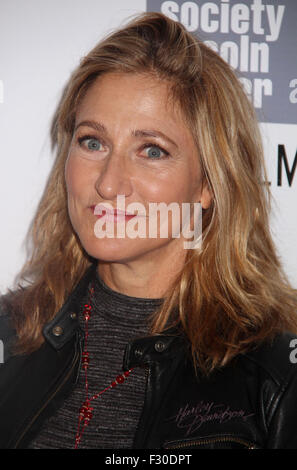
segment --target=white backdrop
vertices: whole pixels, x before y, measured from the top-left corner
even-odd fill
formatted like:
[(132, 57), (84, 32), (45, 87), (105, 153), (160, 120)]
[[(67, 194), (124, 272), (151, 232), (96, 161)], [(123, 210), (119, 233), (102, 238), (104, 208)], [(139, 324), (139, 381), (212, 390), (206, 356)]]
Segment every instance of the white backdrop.
[[(51, 118), (63, 88), (71, 72), (77, 65), (81, 56), (85, 54), (107, 33), (124, 23), (128, 16), (147, 9), (146, 0), (110, 0), (106, 2), (97, 0), (0, 0), (0, 209), (1, 213), (0, 254), (1, 265), (0, 276), (0, 289), (2, 293), (11, 286), (25, 259), (24, 239), (38, 202), (43, 191), (54, 157), (50, 151), (49, 131)], [(297, 191), (297, 170), (290, 187), (283, 164), (282, 186), (278, 185), (278, 157), (281, 144), (285, 149), (290, 170), (297, 158), (296, 149), (297, 124), (278, 124), (274, 118), (273, 123), (266, 122), (261, 124), (266, 158), (273, 196), (275, 201), (274, 212), (271, 222), (272, 232), (287, 273), (293, 285), (297, 288), (297, 247), (296, 243), (297, 223), (296, 211)], [(296, 43), (297, 34), (294, 30)], [(297, 87), (297, 72), (295, 78)]]

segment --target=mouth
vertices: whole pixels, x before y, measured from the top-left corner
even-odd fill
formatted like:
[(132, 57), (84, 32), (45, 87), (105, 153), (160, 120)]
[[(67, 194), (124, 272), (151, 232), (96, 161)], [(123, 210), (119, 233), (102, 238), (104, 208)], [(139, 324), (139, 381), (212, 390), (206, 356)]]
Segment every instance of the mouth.
[(138, 216), (138, 214), (134, 214), (124, 211), (117, 209), (111, 209), (106, 207), (102, 204), (99, 204), (95, 205), (89, 206), (95, 216), (98, 218), (100, 218), (104, 216), (106, 217), (106, 221), (126, 221)]

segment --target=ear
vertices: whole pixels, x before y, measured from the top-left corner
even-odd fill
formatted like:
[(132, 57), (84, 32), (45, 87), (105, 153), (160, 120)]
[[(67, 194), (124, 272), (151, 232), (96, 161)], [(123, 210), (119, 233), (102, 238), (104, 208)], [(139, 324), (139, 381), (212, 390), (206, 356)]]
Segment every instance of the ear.
[(202, 188), (200, 202), (203, 209), (208, 209), (210, 206), (212, 202), (213, 198), (213, 194), (206, 179), (204, 179)]

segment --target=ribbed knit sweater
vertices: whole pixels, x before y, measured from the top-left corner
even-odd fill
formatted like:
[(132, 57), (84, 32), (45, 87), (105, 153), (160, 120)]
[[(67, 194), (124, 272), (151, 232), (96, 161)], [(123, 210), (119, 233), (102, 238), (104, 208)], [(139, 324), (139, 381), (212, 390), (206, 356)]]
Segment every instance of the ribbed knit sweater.
[[(125, 348), (128, 341), (144, 336), (149, 332), (147, 322), (149, 315), (161, 305), (163, 299), (136, 298), (114, 291), (105, 284), (96, 270), (94, 281), (93, 312), (88, 324), (88, 349), (90, 356), (90, 364), (88, 369), (89, 397), (106, 388), (118, 375), (123, 373), (123, 357)], [(145, 391), (145, 369), (141, 367), (136, 367), (124, 382), (107, 391), (92, 403), (94, 407), (92, 419), (84, 431), (79, 448), (84, 449), (102, 448), (107, 449), (131, 448), (143, 406)], [(39, 433), (29, 445), (29, 449), (69, 449), (74, 448), (76, 434), (78, 423), (78, 411), (85, 399), (85, 371), (81, 368), (77, 385), (58, 410), (43, 425)], [(83, 306), (88, 300), (88, 291), (80, 303), (79, 318), (80, 325), (84, 329), (85, 324), (82, 315)]]

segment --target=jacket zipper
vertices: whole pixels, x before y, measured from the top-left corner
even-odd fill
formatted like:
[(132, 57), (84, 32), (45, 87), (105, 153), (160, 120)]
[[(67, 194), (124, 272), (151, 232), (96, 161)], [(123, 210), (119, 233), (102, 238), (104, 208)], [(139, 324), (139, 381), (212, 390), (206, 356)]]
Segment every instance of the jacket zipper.
[(167, 443), (164, 448), (167, 449), (176, 449), (190, 446), (195, 445), (198, 447), (199, 445), (203, 445), (218, 442), (236, 442), (242, 444), (249, 449), (257, 449), (258, 447), (254, 444), (250, 442), (244, 440), (240, 438), (234, 437), (219, 437), (217, 438), (202, 438), (194, 441), (190, 441), (186, 442), (184, 441), (179, 443), (177, 442), (171, 444)]
[(76, 364), (77, 360), (79, 356), (79, 348), (78, 348), (72, 362), (70, 370), (67, 373), (63, 380), (52, 394), (46, 401), (39, 411), (35, 414), (18, 439), (14, 447), (12, 448), (16, 449), (26, 433), (27, 433), (31, 426), (48, 404), (53, 398), (60, 390), (67, 381), (71, 374)]

